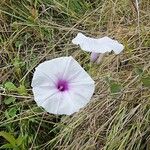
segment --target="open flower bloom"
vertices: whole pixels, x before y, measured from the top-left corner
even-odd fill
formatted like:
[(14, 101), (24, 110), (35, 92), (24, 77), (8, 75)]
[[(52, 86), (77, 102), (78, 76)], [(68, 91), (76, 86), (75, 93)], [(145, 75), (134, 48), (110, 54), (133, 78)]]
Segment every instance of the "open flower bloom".
[(113, 50), (115, 54), (119, 54), (124, 48), (124, 46), (117, 41), (105, 36), (106, 37), (98, 38), (94, 38), (88, 37), (82, 34), (83, 33), (78, 33), (76, 37), (72, 40), (72, 43), (80, 46), (82, 50), (89, 52), (92, 52), (91, 56), (91, 60), (94, 61), (98, 58), (99, 54), (103, 54), (107, 52), (111, 52)]
[(69, 115), (75, 112), (79, 111), (79, 109), (83, 107), (88, 103), (92, 96), (94, 92), (95, 87), (94, 82), (92, 79), (85, 70), (81, 67), (77, 61), (70, 56), (71, 57), (63, 57), (57, 58), (47, 61), (44, 62), (37, 66), (33, 76), (33, 78), (31, 86), (33, 87), (34, 98), (38, 106), (42, 106), (47, 112), (55, 114), (65, 114)]

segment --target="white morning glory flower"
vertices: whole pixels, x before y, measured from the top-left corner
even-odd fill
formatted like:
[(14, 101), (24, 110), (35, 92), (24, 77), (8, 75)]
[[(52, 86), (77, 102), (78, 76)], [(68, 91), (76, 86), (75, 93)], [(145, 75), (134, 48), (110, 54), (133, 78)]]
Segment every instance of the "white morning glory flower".
[(38, 106), (40, 106), (44, 108), (47, 112), (55, 114), (65, 114), (70, 115), (74, 113), (75, 112), (79, 111), (79, 109), (83, 107), (88, 103), (92, 96), (94, 92), (95, 87), (93, 79), (89, 76), (87, 72), (81, 67), (77, 61), (70, 56), (71, 57), (62, 57), (53, 59), (42, 63), (36, 67), (33, 77), (32, 84), (31, 84), (34, 95), (34, 98)]
[(113, 50), (115, 54), (119, 54), (124, 48), (124, 46), (117, 41), (105, 36), (106, 37), (98, 38), (94, 38), (88, 37), (82, 34), (83, 33), (78, 33), (76, 37), (72, 40), (72, 43), (80, 46), (82, 50), (89, 52), (92, 52), (91, 56), (91, 60), (93, 61), (97, 60), (97, 59), (99, 55), (99, 54), (103, 54), (107, 52), (111, 52)]

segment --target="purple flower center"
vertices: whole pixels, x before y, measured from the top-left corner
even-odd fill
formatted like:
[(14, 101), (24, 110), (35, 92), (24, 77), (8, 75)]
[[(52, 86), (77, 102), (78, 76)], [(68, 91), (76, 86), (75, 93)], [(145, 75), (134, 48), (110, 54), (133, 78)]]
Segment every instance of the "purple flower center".
[(67, 89), (68, 91), (68, 82), (65, 80), (61, 80), (63, 79), (59, 80), (58, 81), (56, 85), (57, 89), (62, 92), (66, 91)]

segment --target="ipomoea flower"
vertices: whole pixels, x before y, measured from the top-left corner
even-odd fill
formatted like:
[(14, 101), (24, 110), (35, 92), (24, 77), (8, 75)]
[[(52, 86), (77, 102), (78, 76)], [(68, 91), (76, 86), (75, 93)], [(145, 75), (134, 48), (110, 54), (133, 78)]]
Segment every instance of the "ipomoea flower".
[(93, 80), (84, 69), (80, 66), (78, 62), (70, 56), (71, 57), (62, 57), (53, 59), (42, 63), (36, 67), (33, 77), (32, 84), (31, 84), (33, 88), (34, 98), (38, 106), (42, 106), (47, 112), (55, 114), (65, 114), (69, 115), (75, 112), (79, 111), (79, 109), (83, 107), (88, 103), (92, 96), (95, 88), (94, 82)]
[(93, 61), (97, 60), (97, 59), (99, 55), (99, 54), (103, 54), (107, 52), (111, 52), (113, 50), (115, 54), (119, 54), (124, 48), (124, 46), (117, 41), (105, 36), (106, 37), (98, 38), (94, 38), (88, 37), (82, 34), (83, 33), (78, 33), (76, 37), (72, 40), (72, 43), (80, 46), (82, 50), (89, 52), (92, 52), (91, 56), (91, 60)]

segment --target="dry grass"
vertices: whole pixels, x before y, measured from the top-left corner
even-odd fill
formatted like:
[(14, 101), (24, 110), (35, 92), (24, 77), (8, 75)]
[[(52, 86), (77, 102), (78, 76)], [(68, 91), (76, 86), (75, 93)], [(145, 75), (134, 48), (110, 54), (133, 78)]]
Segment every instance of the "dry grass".
[[(27, 1), (4, 0), (0, 7), (0, 66), (0, 80), (1, 84), (0, 93), (1, 102), (0, 121), (0, 130), (11, 134), (16, 139), (21, 137), (22, 141), (14, 148), (23, 149), (42, 149), (75, 150), (149, 150), (150, 148), (150, 68), (150, 17), (149, 13), (150, 1), (146, 0), (140, 1), (138, 10), (136, 6), (136, 1), (130, 1), (120, 0), (112, 1), (96, 0), (72, 1), (59, 0)], [(38, 108), (34, 102), (30, 85), (34, 68), (38, 64), (46, 59), (51, 59), (60, 56), (66, 56), (71, 55), (86, 69), (96, 82), (96, 91), (90, 103), (81, 111), (70, 116), (54, 116), (49, 114)], [(125, 46), (123, 53), (117, 56), (113, 54), (106, 56), (100, 65), (89, 63), (89, 54), (78, 50), (80, 49), (71, 44), (71, 40), (75, 34), (79, 31), (95, 37), (106, 35), (115, 38), (122, 42)], [(10, 81), (17, 87), (17, 90), (7, 89), (6, 83)], [(6, 144), (8, 140), (0, 140), (0, 146)], [(10, 97), (16, 100), (10, 104), (7, 102)]]

